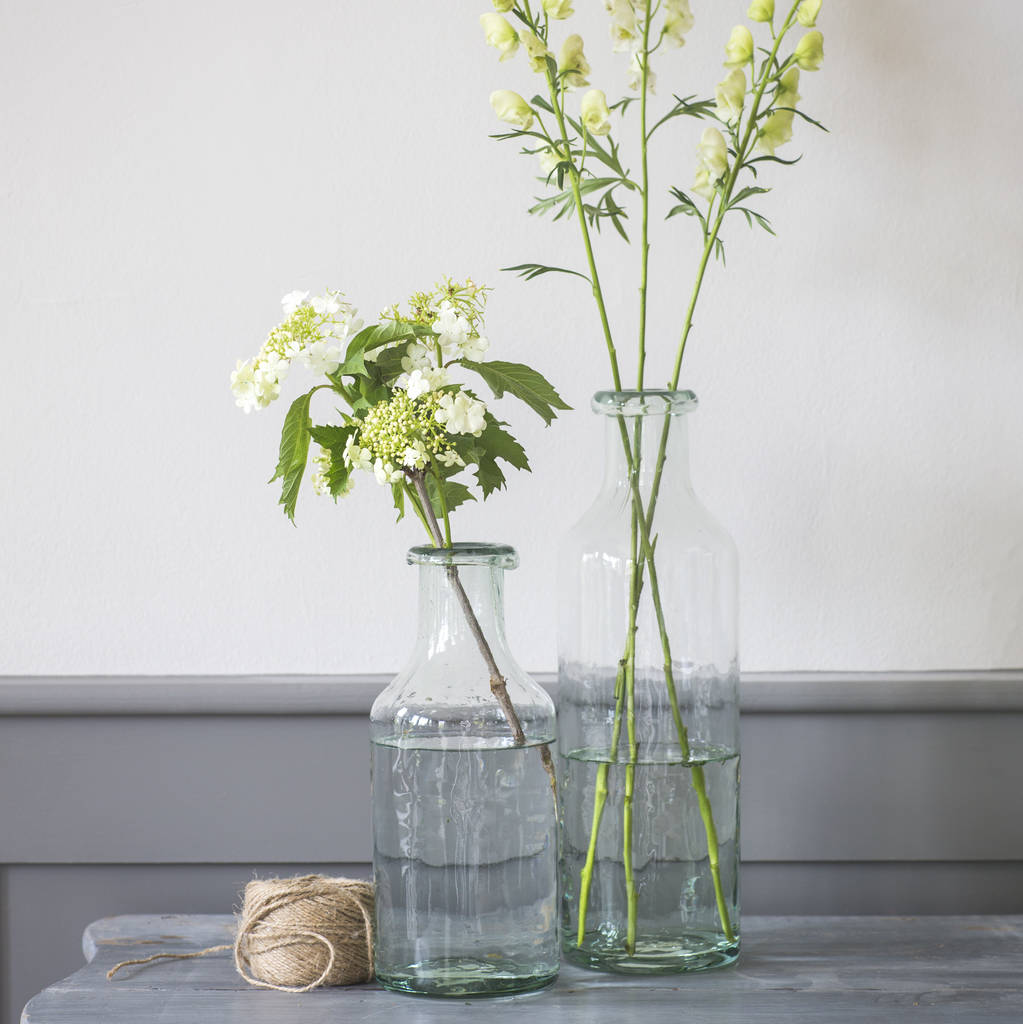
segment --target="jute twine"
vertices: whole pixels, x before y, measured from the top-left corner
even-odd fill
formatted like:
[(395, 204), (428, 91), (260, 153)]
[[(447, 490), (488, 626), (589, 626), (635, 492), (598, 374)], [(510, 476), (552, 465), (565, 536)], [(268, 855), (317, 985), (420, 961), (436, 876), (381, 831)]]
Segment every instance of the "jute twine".
[(247, 883), (235, 942), (191, 953), (163, 954), (120, 962), (107, 973), (110, 980), (123, 967), (166, 959), (190, 959), (233, 948), (236, 970), (252, 986), (299, 993), (324, 985), (349, 985), (370, 981), (374, 974), (372, 952), (373, 884), (363, 880), (309, 875), (295, 878), (256, 880)]

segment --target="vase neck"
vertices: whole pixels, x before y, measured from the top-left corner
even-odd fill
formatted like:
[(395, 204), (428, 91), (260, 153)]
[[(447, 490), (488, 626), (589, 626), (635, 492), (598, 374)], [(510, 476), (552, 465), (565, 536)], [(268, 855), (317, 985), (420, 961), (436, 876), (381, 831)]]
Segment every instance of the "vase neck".
[(631, 488), (630, 472), (634, 474), (644, 497), (648, 496), (656, 480), (659, 493), (691, 491), (687, 415), (652, 412), (643, 415), (621, 416), (605, 415), (605, 465), (604, 490), (614, 491)]
[[(506, 646), (504, 623), (504, 565), (499, 558), (462, 558), (454, 554), (419, 561), (419, 592), (418, 643), (421, 653), (430, 656), (465, 646), (478, 650), (477, 627), (494, 653)], [(473, 612), (469, 615), (464, 605), (466, 601)]]

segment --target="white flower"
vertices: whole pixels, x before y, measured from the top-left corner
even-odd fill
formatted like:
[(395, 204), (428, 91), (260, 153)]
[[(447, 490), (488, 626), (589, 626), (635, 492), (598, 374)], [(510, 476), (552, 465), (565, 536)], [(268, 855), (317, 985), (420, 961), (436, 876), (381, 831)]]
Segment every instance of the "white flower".
[(462, 357), (471, 361), (479, 361), (489, 349), (490, 345), (489, 341), (486, 336), (469, 336), (461, 346), (461, 353)]
[(584, 53), (584, 45), (582, 37), (577, 34), (572, 34), (565, 39), (559, 53), (558, 64), (558, 72), (562, 75), (566, 88), (581, 87), (589, 84), (586, 76), (592, 71)]
[[(629, 69), (628, 87), (637, 92), (642, 88), (642, 79), (644, 59), (640, 50), (633, 51)], [(649, 62), (647, 58), (648, 69), (647, 74), (647, 91), (652, 94), (655, 92), (656, 74), (649, 67)]]
[(257, 408), (257, 401), (254, 381), (253, 366), (253, 360), (243, 361), (239, 359), (236, 365), (236, 369), (230, 374), (231, 390), (235, 397), (237, 405), (247, 413)]
[(554, 19), (562, 20), (570, 17), (573, 13), (572, 0), (542, 0), (542, 5), (544, 10), (547, 15)]
[(587, 131), (594, 136), (604, 136), (611, 132), (610, 113), (604, 92), (597, 89), (591, 89), (584, 95), (580, 105), (581, 120)]
[(532, 70), (536, 72), (544, 72), (546, 65), (546, 57), (550, 52), (542, 40), (532, 32), (524, 28), (519, 30), (519, 39), (525, 50)]
[(715, 194), (714, 183), (705, 167), (700, 166), (696, 173), (694, 181), (691, 187), (691, 191), (709, 201), (713, 200)]
[(388, 462), (385, 463), (381, 458), (377, 458), (373, 466), (373, 469), (377, 482), (382, 485), (396, 483), (402, 480), (404, 475), (401, 469), (395, 469), (392, 463)]
[(460, 392), (456, 394), (446, 393), (441, 396), (435, 416), (437, 421), (443, 425), (449, 434), (471, 434), (479, 437), (485, 426), (486, 405), (481, 401), (475, 400)]
[(453, 448), (451, 450), (439, 452), (436, 456), (436, 460), (446, 467), (450, 467), (453, 465), (465, 466), (465, 462)]
[(415, 399), (441, 387), (448, 382), (448, 371), (442, 367), (433, 368), (428, 366), (421, 369), (416, 369), (409, 373), (401, 375), (396, 382), (396, 386), (405, 389), (410, 399)]
[(305, 303), (310, 293), (307, 291), (296, 291), (288, 292), (281, 301), (283, 311), (286, 318), (290, 317), (297, 309)]
[(519, 38), (514, 28), (501, 14), (493, 13), (487, 13), (480, 16), (480, 23), (484, 30), (487, 44), (496, 48), (500, 53), (499, 61), (505, 61), (513, 56), (519, 45)]
[(329, 345), (326, 340), (320, 340), (309, 345), (303, 349), (300, 355), (300, 361), (316, 375), (333, 373), (340, 366), (341, 352), (339, 347)]
[(611, 17), (610, 35), (613, 42), (613, 51), (622, 52), (630, 49), (631, 45), (637, 34), (637, 28), (635, 11), (630, 0), (605, 0), (605, 6)]
[(803, 0), (797, 12), (797, 19), (800, 24), (805, 27), (814, 27), (822, 5), (822, 0)]
[(742, 69), (737, 68), (732, 70), (716, 88), (716, 110), (719, 117), (727, 123), (734, 124), (738, 122), (742, 113), (747, 86), (746, 76)]
[(725, 48), (726, 61), (725, 66), (731, 68), (739, 68), (752, 60), (754, 52), (754, 43), (752, 35), (748, 28), (740, 25), (733, 28)]
[(685, 43), (685, 34), (693, 28), (694, 18), (690, 8), (689, 0), (666, 0), (666, 12), (662, 36), (670, 44), (680, 47)]
[(354, 434), (347, 439), (345, 448), (343, 454), (344, 461), (354, 469), (366, 470), (367, 471), (371, 469), (373, 465), (373, 460), (371, 455), (368, 450), (359, 446), (355, 441)]
[(522, 96), (511, 90), (498, 90), (490, 94), (490, 104), (499, 118), (504, 121), (523, 130), (528, 130), (532, 125), (534, 114), (531, 108)]
[(406, 349), (406, 355), (402, 358), (401, 363), (403, 369), (406, 373), (410, 373), (415, 370), (424, 369), (431, 365), (431, 361), (428, 349), (423, 345), (416, 342), (411, 342)]
[(327, 316), (332, 316), (341, 310), (343, 304), (338, 293), (333, 291), (327, 291), (323, 295), (313, 297), (309, 303), (316, 313)]
[(432, 326), (439, 336), (438, 341), (442, 348), (458, 350), (465, 344), (471, 327), (468, 320), (457, 311), (449, 300), (444, 300), (439, 308), (437, 318)]
[(424, 443), (417, 440), (407, 448), (403, 456), (402, 462), (405, 467), (412, 469), (424, 469), (429, 463), (430, 459)]
[(697, 149), (702, 165), (707, 171), (711, 181), (715, 181), (728, 172), (728, 155), (726, 142), (719, 130), (712, 126), (708, 126), (704, 131)]

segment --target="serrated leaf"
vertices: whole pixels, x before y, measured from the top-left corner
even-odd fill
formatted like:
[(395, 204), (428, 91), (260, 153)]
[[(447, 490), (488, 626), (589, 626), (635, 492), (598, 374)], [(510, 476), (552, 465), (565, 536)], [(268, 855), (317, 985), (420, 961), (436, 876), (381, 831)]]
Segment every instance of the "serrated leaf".
[(554, 409), (569, 410), (570, 406), (562, 400), (552, 385), (537, 371), (523, 364), (501, 361), (476, 362), (462, 359), (462, 365), (480, 375), (498, 400), (507, 392), (520, 399), (541, 416), (548, 426), (556, 416)]
[(295, 508), (302, 479), (307, 465), (311, 422), (309, 412), (312, 390), (296, 399), (290, 407), (283, 424), (279, 452), (279, 459), (274, 475), (269, 482), (282, 479), (282, 492), (279, 501), (289, 519), (294, 523)]
[(309, 431), (310, 437), (330, 454), (330, 463), (326, 478), (329, 492), (336, 500), (343, 492), (351, 476), (352, 467), (344, 461), (344, 451), (349, 438), (357, 432), (358, 427), (353, 425), (312, 426)]
[(440, 500), (440, 493), (443, 489), (444, 501), (449, 513), (466, 502), (476, 500), (465, 484), (451, 480), (443, 480), (439, 483), (432, 473), (428, 473), (425, 479), (425, 484), (430, 501), (438, 520), (443, 520), (443, 507)]
[(485, 499), (496, 490), (502, 489), (506, 483), (506, 476), (496, 460), (500, 459), (519, 470), (529, 471), (530, 467), (525, 451), (516, 439), (503, 428), (504, 424), (488, 413), (486, 419), (486, 425), (479, 438), (474, 439), (474, 444), (463, 456), (468, 463), (477, 465), (474, 474)]

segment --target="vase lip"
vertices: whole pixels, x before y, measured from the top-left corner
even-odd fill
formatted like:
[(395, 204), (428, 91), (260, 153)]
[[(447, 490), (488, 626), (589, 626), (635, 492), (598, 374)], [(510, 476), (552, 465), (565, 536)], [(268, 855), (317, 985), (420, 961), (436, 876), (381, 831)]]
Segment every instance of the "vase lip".
[(514, 547), (504, 544), (484, 542), (455, 542), (450, 547), (416, 546), (410, 548), (407, 554), (407, 563), (412, 565), (447, 566), (474, 565), (486, 566), (508, 570), (516, 568), (519, 563), (519, 556)]
[(591, 401), (591, 408), (595, 412), (602, 415), (634, 417), (646, 415), (683, 415), (695, 410), (698, 406), (698, 399), (695, 393), (690, 390), (650, 389), (636, 390), (600, 391), (595, 393)]

